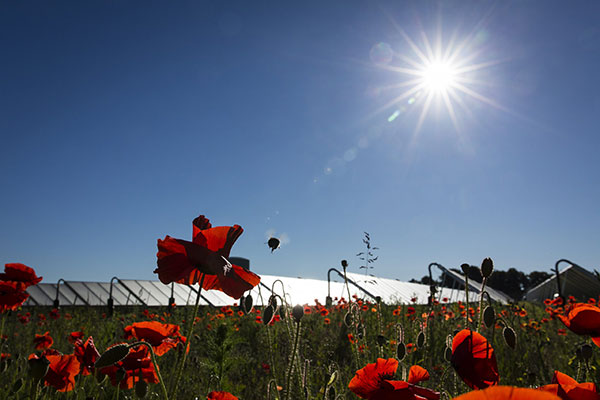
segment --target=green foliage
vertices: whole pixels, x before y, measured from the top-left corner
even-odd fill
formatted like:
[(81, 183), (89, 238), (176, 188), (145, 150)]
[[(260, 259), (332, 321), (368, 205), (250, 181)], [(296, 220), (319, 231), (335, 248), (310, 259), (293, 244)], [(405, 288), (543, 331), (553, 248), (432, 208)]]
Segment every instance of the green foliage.
[[(404, 379), (411, 365), (419, 365), (430, 371), (431, 379), (422, 385), (455, 395), (469, 390), (455, 375), (447, 359), (447, 337), (465, 326), (459, 304), (437, 304), (433, 306), (401, 305), (380, 305), (361, 301), (353, 303), (353, 322), (348, 326), (343, 322), (348, 310), (346, 303), (339, 303), (327, 309), (322, 306), (305, 308), (295, 360), (291, 368), (291, 398), (327, 399), (333, 394), (349, 399), (356, 398), (346, 387), (357, 370), (381, 357), (386, 358), (402, 356), (396, 379)], [(271, 387), (271, 399), (277, 392), (282, 399), (284, 390), (277, 391), (276, 385), (283, 387), (294, 343), (294, 318), (280, 320), (278, 310), (272, 324), (264, 325), (259, 308), (240, 316), (237, 309), (219, 309), (203, 308), (199, 314), (186, 365), (180, 384), (179, 399), (206, 398), (207, 393), (214, 390), (228, 391), (245, 400), (265, 399), (269, 382), (274, 381)], [(597, 380), (600, 369), (596, 345), (587, 345), (585, 338), (561, 331), (564, 327), (560, 321), (550, 319), (542, 307), (527, 302), (516, 305), (494, 305), (494, 310), (516, 334), (515, 350), (505, 344), (504, 323), (480, 327), (480, 333), (488, 339), (495, 351), (502, 384), (521, 386), (548, 384), (555, 369), (582, 381)], [(49, 331), (54, 340), (54, 348), (67, 355), (74, 351), (67, 337), (73, 331), (83, 330), (86, 337), (92, 335), (101, 354), (112, 344), (123, 342), (123, 328), (131, 323), (150, 319), (183, 325), (188, 312), (183, 306), (168, 313), (161, 309), (146, 311), (138, 308), (117, 309), (112, 317), (106, 316), (101, 308), (61, 308), (61, 317), (55, 320), (48, 317), (50, 308), (29, 308), (21, 310), (20, 315), (31, 312), (30, 323), (23, 324), (15, 313), (6, 316), (5, 330), (9, 337), (2, 342), (2, 352), (12, 354), (0, 367), (0, 399), (26, 399), (33, 384), (28, 374), (27, 356), (36, 352), (32, 341), (35, 334)], [(100, 382), (93, 376), (77, 377), (76, 389), (68, 397), (40, 384), (40, 399), (61, 399), (112, 398), (117, 392), (107, 379)], [(168, 381), (175, 367), (178, 354), (185, 350), (181, 345), (157, 359), (163, 377)], [(160, 397), (159, 385), (151, 384), (147, 387), (138, 386), (138, 396), (153, 400)], [(133, 390), (120, 390), (119, 399), (133, 399), (137, 396)]]

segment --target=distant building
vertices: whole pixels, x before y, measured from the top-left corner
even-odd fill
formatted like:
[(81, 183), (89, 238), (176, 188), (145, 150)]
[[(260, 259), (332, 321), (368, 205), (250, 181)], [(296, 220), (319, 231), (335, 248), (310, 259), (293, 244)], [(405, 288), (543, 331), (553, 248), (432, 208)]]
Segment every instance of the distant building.
[[(600, 294), (600, 281), (595, 274), (575, 264), (571, 264), (559, 272), (559, 280), (563, 297), (573, 296), (580, 301), (584, 302), (591, 298), (597, 298)], [(533, 301), (541, 302), (548, 298), (551, 299), (558, 295), (558, 288), (556, 275), (555, 275), (531, 289), (525, 295), (525, 300), (535, 302)]]

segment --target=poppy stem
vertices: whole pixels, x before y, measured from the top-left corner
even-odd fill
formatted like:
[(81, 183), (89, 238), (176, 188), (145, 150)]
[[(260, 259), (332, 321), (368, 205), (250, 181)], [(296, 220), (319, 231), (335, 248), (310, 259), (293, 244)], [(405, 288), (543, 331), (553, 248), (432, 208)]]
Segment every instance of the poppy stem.
[(468, 279), (468, 273), (465, 273), (465, 299), (466, 303), (465, 314), (466, 321), (465, 324), (465, 328), (469, 330), (469, 295), (468, 284), (469, 286)]
[(480, 296), (479, 305), (479, 313), (478, 324), (476, 330), (479, 333), (481, 327), (483, 310), (483, 299), (485, 291), (486, 281), (487, 283), (487, 277), (483, 277)]
[(205, 276), (203, 273), (199, 283), (199, 287), (196, 298), (193, 312), (192, 317), (188, 322), (188, 328), (186, 334), (186, 342), (185, 347), (182, 358), (176, 373), (176, 377), (173, 384), (170, 388), (169, 392), (171, 393), (173, 398), (177, 398), (177, 393), (179, 381), (181, 377), (186, 360), (188, 351), (192, 337), (194, 326), (195, 320), (199, 307), (199, 303), (201, 295), (202, 288)]
[(159, 381), (163, 394), (164, 400), (168, 400), (168, 394), (162, 377), (157, 363), (154, 351), (151, 345), (148, 343), (144, 341), (139, 341), (128, 346), (131, 348), (141, 345), (146, 346), (149, 350), (151, 356), (151, 360), (158, 377)]
[(285, 390), (286, 400), (291, 398), (290, 388), (290, 384), (293, 366), (295, 357), (297, 350), (299, 339), (300, 333), (301, 321), (296, 321), (296, 330), (295, 334), (293, 351), (292, 352), (288, 370), (286, 376), (286, 385)]

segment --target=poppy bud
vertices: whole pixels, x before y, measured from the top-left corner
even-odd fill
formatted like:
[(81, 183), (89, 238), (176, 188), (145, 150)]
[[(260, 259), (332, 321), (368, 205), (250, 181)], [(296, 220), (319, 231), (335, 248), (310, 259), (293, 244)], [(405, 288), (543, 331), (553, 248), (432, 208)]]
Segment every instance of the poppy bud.
[(279, 309), (279, 315), (281, 320), (285, 320), (287, 314), (286, 313), (286, 308), (282, 305)]
[(592, 357), (593, 349), (589, 344), (583, 344), (585, 345), (581, 346), (581, 358), (585, 360), (589, 360)]
[(418, 334), (417, 339), (417, 345), (420, 349), (421, 348), (424, 346), (425, 340), (425, 335), (423, 331), (422, 331)]
[(494, 325), (496, 316), (495, 311), (492, 306), (487, 306), (484, 310), (483, 315), (483, 319), (484, 323), (487, 328), (491, 328)]
[(143, 399), (147, 395), (148, 391), (148, 384), (142, 379), (137, 382), (135, 386), (135, 392), (137, 397)]
[(344, 322), (347, 327), (350, 327), (352, 324), (352, 316), (350, 310), (344, 317)]
[(327, 308), (328, 306), (328, 308), (332, 306), (332, 300), (331, 296), (327, 296), (326, 299), (325, 304)]
[(271, 295), (269, 299), (268, 304), (271, 305), (275, 310), (277, 307), (277, 297), (275, 295)]
[(342, 267), (346, 268), (348, 265), (348, 264), (347, 260), (342, 260), (341, 263)]
[(380, 296), (376, 296), (375, 299), (376, 303), (380, 304), (379, 303), (381, 302), (381, 298)]
[(361, 324), (360, 323), (357, 327), (357, 334), (359, 338), (359, 339), (363, 339), (364, 335), (364, 326)]
[(0, 362), (0, 373), (2, 373), (6, 371), (7, 367), (7, 363), (5, 361), (1, 361), (3, 362)]
[(506, 343), (506, 344), (514, 350), (516, 347), (516, 335), (513, 329), (507, 326), (503, 329), (503, 336)]
[(253, 300), (251, 296), (249, 295), (247, 296), (246, 296), (243, 303), (244, 307), (244, 312), (246, 313), (250, 313), (252, 309), (253, 304)]
[(18, 393), (21, 389), (23, 386), (23, 382), (22, 378), (18, 378), (14, 383), (11, 390), (12, 390), (12, 393)]
[(400, 361), (402, 361), (404, 358), (406, 354), (406, 348), (404, 343), (402, 342), (400, 342), (397, 347), (396, 352), (396, 358)]
[(120, 367), (115, 373), (115, 377), (116, 381), (120, 383), (125, 377), (127, 373), (126, 374), (126, 370), (122, 367)]
[(330, 387), (328, 390), (328, 400), (335, 400), (336, 398), (336, 392), (334, 387)]
[(464, 263), (461, 265), (461, 269), (465, 275), (468, 275), (470, 267), (470, 265), (465, 263)]
[(298, 324), (304, 315), (304, 307), (300, 305), (297, 305), (293, 307), (292, 311), (292, 315), (296, 322), (297, 322)]
[(38, 358), (32, 358), (28, 360), (29, 368), (29, 373), (32, 378), (37, 381), (41, 380), (46, 374), (48, 370), (50, 363), (48, 359), (44, 356)]
[(493, 270), (493, 262), (491, 258), (485, 258), (482, 263), (480, 271), (483, 278), (487, 278), (492, 274)]
[(267, 325), (272, 321), (274, 314), (274, 310), (272, 306), (270, 305), (266, 307), (263, 312), (263, 322), (266, 326)]
[(452, 349), (450, 347), (446, 347), (444, 354), (444, 359), (449, 362), (451, 361), (452, 355)]
[(95, 367), (96, 369), (105, 367), (110, 366), (120, 361), (126, 357), (129, 353), (130, 349), (128, 344), (122, 343), (111, 347), (104, 352), (95, 362)]
[(377, 342), (379, 346), (383, 346), (387, 343), (387, 339), (386, 337), (382, 335), (378, 335), (377, 338)]

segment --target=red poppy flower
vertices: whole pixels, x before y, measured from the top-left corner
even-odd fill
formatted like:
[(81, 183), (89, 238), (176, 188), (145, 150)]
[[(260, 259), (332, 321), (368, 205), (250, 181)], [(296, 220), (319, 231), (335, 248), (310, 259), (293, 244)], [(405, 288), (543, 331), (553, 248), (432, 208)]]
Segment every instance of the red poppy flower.
[(16, 310), (19, 306), (23, 304), (25, 300), (29, 297), (28, 293), (20, 289), (19, 288), (19, 284), (17, 282), (7, 281), (0, 281), (0, 312), (4, 312), (10, 310)]
[(550, 393), (534, 389), (513, 387), (509, 386), (496, 386), (494, 387), (490, 387), (484, 390), (474, 390), (453, 399), (456, 400), (560, 400), (560, 397), (557, 396)]
[(137, 322), (124, 328), (125, 334), (125, 339), (129, 339), (134, 338), (148, 342), (152, 346), (154, 351), (157, 356), (161, 356), (176, 346), (181, 342), (185, 344), (186, 338), (179, 333), (180, 328), (178, 325), (170, 324), (165, 324), (155, 321), (145, 321), (143, 322)]
[(53, 344), (53, 340), (51, 336), (50, 337), (49, 332), (45, 332), (44, 334), (40, 335), (41, 334), (36, 334), (34, 339), (33, 340), (36, 349), (39, 350), (44, 350), (50, 348)]
[(80, 364), (80, 371), (81, 375), (86, 376), (92, 373), (94, 369), (94, 365), (96, 361), (100, 356), (100, 355), (94, 344), (92, 336), (89, 336), (85, 343), (81, 339), (77, 339), (74, 344), (74, 354), (79, 362)]
[(71, 344), (75, 344), (77, 341), (78, 340), (82, 340), (84, 336), (84, 332), (82, 331), (73, 331), (75, 332), (71, 332), (68, 338), (68, 339)]
[(463, 329), (454, 337), (452, 345), (452, 353), (451, 362), (457, 373), (468, 386), (474, 389), (481, 389), (498, 384), (499, 377), (496, 359), (493, 348), (490, 346), (485, 337), (476, 332), (467, 329)]
[(23, 264), (17, 263), (11, 263), (9, 264), (5, 264), (5, 272), (0, 274), (0, 280), (4, 281), (8, 281), (17, 282), (19, 290), (23, 290), (28, 287), (34, 285), (38, 283), (42, 280), (42, 277), (38, 277), (33, 269)]
[(232, 227), (224, 226), (212, 228), (210, 221), (202, 215), (193, 220), (193, 242), (177, 239), (167, 236), (162, 240), (158, 239), (157, 267), (154, 272), (158, 273), (160, 281), (166, 284), (173, 282), (188, 284), (198, 283), (204, 274), (203, 288), (209, 290), (219, 290), (237, 299), (260, 282), (259, 276), (239, 266), (231, 264), (228, 259), (231, 248), (236, 240), (242, 234), (243, 230), (238, 224)]
[(429, 375), (426, 370), (418, 366), (412, 366), (409, 373), (408, 382), (402, 381), (392, 380), (396, 372), (399, 362), (395, 359), (386, 359), (378, 358), (376, 363), (368, 364), (363, 368), (357, 371), (348, 386), (351, 391), (361, 398), (371, 400), (436, 400), (440, 397), (439, 393), (428, 389), (414, 385), (421, 381), (429, 379)]
[(222, 392), (224, 391), (218, 392), (214, 391), (210, 393), (209, 393), (207, 397), (207, 400), (238, 400), (238, 398), (228, 392)]
[(540, 390), (554, 394), (558, 396), (563, 400), (598, 400), (598, 395), (595, 383), (579, 383), (571, 377), (556, 370), (552, 380), (552, 384), (543, 386), (539, 388)]
[[(111, 366), (99, 369), (100, 374), (108, 375), (113, 386), (119, 385), (121, 389), (130, 389), (134, 387), (135, 382), (139, 381), (140, 374), (144, 381), (151, 383), (159, 383), (157, 374), (150, 357), (149, 352), (146, 346), (139, 346), (136, 348), (132, 349), (124, 359)], [(118, 371), (122, 369), (124, 373), (124, 379), (119, 383), (116, 376)]]
[(569, 307), (568, 310), (567, 316), (560, 314), (557, 315), (558, 317), (569, 330), (579, 335), (588, 335), (592, 337), (592, 341), (598, 346), (600, 347), (600, 308), (590, 304), (578, 303)]
[(75, 385), (75, 376), (79, 373), (80, 367), (79, 361), (77, 359), (74, 355), (46, 355), (46, 357), (50, 363), (48, 370), (44, 378), (45, 384), (47, 386), (51, 386), (61, 392), (65, 392), (73, 390)]

